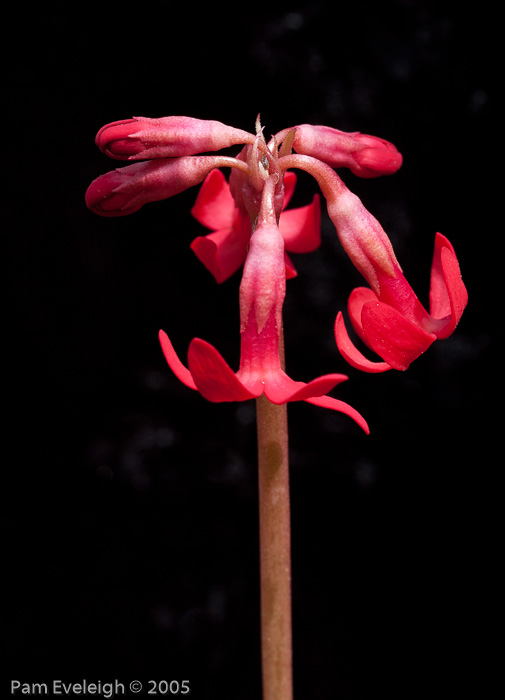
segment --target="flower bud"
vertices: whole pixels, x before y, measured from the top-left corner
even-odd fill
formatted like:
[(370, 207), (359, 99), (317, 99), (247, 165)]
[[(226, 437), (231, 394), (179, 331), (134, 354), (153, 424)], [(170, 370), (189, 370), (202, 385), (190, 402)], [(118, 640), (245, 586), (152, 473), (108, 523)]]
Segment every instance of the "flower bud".
[(393, 144), (385, 140), (376, 137), (358, 133), (355, 136), (356, 140), (360, 145), (359, 149), (354, 152), (355, 165), (351, 169), (353, 173), (364, 178), (369, 178), (381, 175), (387, 175), (395, 173), (402, 165), (402, 156)]
[(96, 143), (102, 152), (111, 157), (122, 160), (135, 160), (186, 156), (209, 151), (213, 151), (237, 144), (253, 142), (255, 137), (247, 132), (226, 125), (217, 121), (180, 116), (173, 116), (154, 119), (139, 117), (110, 123), (101, 128), (96, 137)]
[(359, 133), (347, 133), (327, 126), (303, 124), (296, 127), (296, 131), (293, 143), (293, 147), (296, 152), (319, 159), (335, 168), (340, 167), (348, 167), (355, 175), (366, 178), (395, 173), (402, 165), (402, 157), (394, 145), (384, 139)]
[(200, 183), (213, 168), (234, 164), (234, 159), (217, 156), (190, 156), (137, 163), (106, 173), (92, 182), (86, 193), (86, 204), (92, 211), (103, 216), (121, 216), (133, 213), (138, 210), (146, 203), (166, 199)]

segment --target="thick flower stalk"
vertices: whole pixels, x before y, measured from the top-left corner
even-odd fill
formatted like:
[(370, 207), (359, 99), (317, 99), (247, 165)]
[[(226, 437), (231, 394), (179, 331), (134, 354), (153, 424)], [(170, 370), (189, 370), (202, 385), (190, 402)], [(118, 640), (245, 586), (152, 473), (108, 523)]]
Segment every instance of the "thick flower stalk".
[(460, 319), (468, 300), (467, 292), (461, 277), (458, 261), (451, 243), (441, 234), (437, 232), (431, 273), (430, 312), (426, 310), (407, 281), (398, 262), (389, 238), (377, 220), (364, 206), (360, 199), (348, 189), (333, 169), (311, 157), (296, 155), (284, 159), (284, 166), (303, 168), (317, 179), (327, 201), (328, 213), (337, 231), (340, 241), (354, 264), (369, 283), (370, 288), (359, 287), (351, 293), (348, 305), (352, 325), (361, 339), (385, 361), (381, 362), (368, 360), (352, 342), (347, 332), (341, 311), (336, 317), (335, 334), (339, 351), (351, 365), (363, 371), (376, 373), (392, 369), (404, 370), (436, 340), (446, 338), (451, 335)]

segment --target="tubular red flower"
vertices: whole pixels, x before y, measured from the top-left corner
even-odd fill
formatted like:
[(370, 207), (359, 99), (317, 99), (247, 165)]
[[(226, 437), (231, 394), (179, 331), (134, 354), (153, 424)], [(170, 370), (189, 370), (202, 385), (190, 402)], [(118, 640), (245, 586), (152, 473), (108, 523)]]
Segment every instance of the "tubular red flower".
[(240, 401), (258, 397), (263, 394), (273, 403), (280, 404), (291, 401), (304, 400), (345, 413), (351, 417), (368, 433), (368, 426), (358, 412), (347, 404), (324, 395), (347, 377), (343, 374), (330, 374), (319, 377), (308, 383), (294, 381), (282, 370), (279, 352), (280, 333), (282, 325), (282, 309), (285, 293), (284, 243), (277, 224), (272, 198), (273, 182), (272, 178), (267, 183), (259, 222), (251, 238), (240, 289), (241, 355), (239, 371), (235, 373), (213, 346), (198, 338), (193, 339), (188, 350), (188, 369), (179, 360), (167, 335), (160, 330), (160, 340), (166, 360), (178, 378), (188, 386), (199, 391), (204, 397), (213, 402)]
[(372, 363), (354, 346), (346, 331), (342, 315), (338, 314), (335, 325), (335, 335), (340, 352), (352, 366), (368, 372), (381, 372), (391, 368), (404, 370), (438, 338), (446, 338), (453, 332), (467, 303), (468, 297), (453, 247), (443, 235), (437, 233), (431, 274), (430, 313), (426, 311), (404, 276), (389, 239), (379, 222), (364, 206), (360, 199), (351, 193), (336, 173), (327, 165), (309, 156), (292, 155), (281, 158), (282, 167), (300, 167), (316, 177), (327, 202), (328, 212), (343, 246), (354, 264), (370, 285), (371, 289), (359, 288), (351, 294), (348, 305), (351, 321), (359, 337), (386, 362)]
[[(348, 304), (349, 315), (355, 331), (365, 344), (380, 356), (385, 362), (371, 362), (354, 346), (346, 330), (342, 314), (338, 314), (335, 325), (335, 337), (340, 352), (351, 365), (366, 372), (381, 372), (393, 368), (403, 371), (437, 339), (442, 339), (451, 335), (460, 319), (468, 300), (467, 292), (461, 277), (459, 266), (454, 250), (447, 238), (437, 233), (431, 274), (430, 315), (426, 312), (401, 273), (397, 275), (395, 282), (383, 287), (383, 293), (376, 294), (369, 288), (357, 288), (351, 293)], [(406, 297), (411, 297), (409, 303), (405, 303)]]
[(96, 138), (96, 143), (102, 152), (111, 157), (122, 160), (137, 160), (149, 158), (161, 158), (187, 156), (208, 151), (213, 151), (241, 143), (253, 143), (255, 137), (249, 133), (213, 120), (204, 120), (182, 116), (172, 116), (159, 118), (136, 117), (107, 124), (98, 131)]
[(212, 169), (227, 166), (248, 168), (245, 164), (240, 164), (235, 159), (222, 156), (190, 156), (186, 157), (163, 159), (134, 164), (117, 169), (101, 176), (92, 182), (86, 193), (86, 204), (92, 211), (103, 216), (124, 216), (139, 210), (144, 204), (169, 198), (201, 182)]
[[(327, 126), (303, 124), (295, 127), (293, 147), (297, 153), (310, 156), (322, 161), (333, 167), (348, 167), (355, 175), (365, 178), (369, 178), (392, 174), (402, 166), (402, 156), (393, 144), (383, 139), (357, 132), (347, 133)], [(291, 130), (287, 129), (276, 136), (282, 138)]]
[[(196, 220), (214, 231), (204, 236), (200, 236), (193, 240), (191, 249), (219, 283), (227, 279), (241, 267), (246, 258), (251, 232), (251, 225), (249, 217), (245, 210), (237, 206), (229, 185), (221, 171), (213, 170), (207, 177), (201, 187), (195, 204), (191, 211)], [(311, 252), (320, 245), (320, 211), (319, 196), (315, 195), (311, 204), (287, 211), (285, 209), (291, 198), (296, 184), (296, 175), (288, 171), (284, 176), (284, 203), (279, 222), (279, 229), (284, 240), (285, 250), (296, 253)], [(296, 270), (285, 252), (286, 278), (296, 277)]]

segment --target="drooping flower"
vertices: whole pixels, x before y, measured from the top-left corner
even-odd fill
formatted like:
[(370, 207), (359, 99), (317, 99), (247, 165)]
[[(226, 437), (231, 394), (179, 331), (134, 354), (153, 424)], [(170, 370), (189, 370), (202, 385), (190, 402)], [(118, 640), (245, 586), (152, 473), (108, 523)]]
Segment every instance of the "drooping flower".
[(462, 279), (458, 262), (453, 246), (444, 235), (436, 233), (431, 275), (430, 298), (430, 314), (426, 311), (398, 267), (392, 279), (384, 280), (378, 294), (371, 289), (360, 287), (352, 291), (348, 303), (348, 310), (352, 325), (365, 344), (383, 358), (384, 362), (374, 362), (367, 359), (350, 340), (341, 311), (337, 316), (335, 327), (336, 340), (340, 352), (351, 365), (366, 372), (382, 372), (391, 368), (404, 370), (436, 340), (450, 337), (462, 315), (468, 300), (468, 295)]
[(319, 377), (307, 383), (292, 380), (281, 367), (279, 344), (282, 325), (282, 306), (284, 301), (286, 281), (284, 255), (284, 242), (277, 223), (273, 198), (275, 184), (273, 178), (269, 178), (265, 184), (258, 221), (250, 240), (250, 246), (246, 258), (240, 290), (241, 357), (239, 370), (234, 372), (215, 348), (204, 340), (197, 338), (193, 339), (188, 349), (188, 369), (179, 359), (166, 333), (160, 330), (160, 341), (166, 360), (178, 378), (187, 386), (200, 392), (204, 397), (213, 402), (240, 401), (258, 397), (263, 394), (273, 403), (278, 404), (301, 400), (345, 413), (352, 418), (368, 433), (368, 428), (364, 420), (357, 411), (347, 404), (325, 394), (348, 377), (340, 374), (330, 374)]
[(332, 169), (311, 157), (297, 155), (285, 160), (286, 165), (301, 167), (317, 178), (327, 202), (328, 212), (343, 246), (353, 263), (369, 283), (371, 288), (356, 288), (351, 295), (348, 306), (352, 325), (362, 340), (385, 361), (371, 362), (354, 346), (346, 330), (342, 314), (338, 314), (335, 325), (336, 340), (340, 352), (352, 366), (367, 372), (380, 372), (393, 368), (403, 371), (437, 339), (446, 338), (451, 335), (460, 319), (468, 300), (467, 292), (461, 277), (459, 266), (453, 247), (442, 234), (437, 233), (431, 273), (430, 309), (428, 313), (407, 281), (397, 260), (391, 242), (378, 221), (364, 206), (360, 199), (350, 191)]

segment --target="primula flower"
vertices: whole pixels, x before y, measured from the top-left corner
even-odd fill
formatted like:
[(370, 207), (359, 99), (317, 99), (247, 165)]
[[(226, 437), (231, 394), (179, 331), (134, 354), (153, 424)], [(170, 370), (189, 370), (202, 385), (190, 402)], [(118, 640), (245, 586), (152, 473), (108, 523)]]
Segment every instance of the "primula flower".
[[(248, 213), (236, 205), (228, 183), (220, 170), (213, 170), (203, 182), (191, 213), (201, 224), (213, 230), (209, 235), (196, 237), (190, 247), (199, 259), (213, 275), (218, 283), (223, 282), (242, 266), (245, 260), (251, 234), (251, 223)], [(297, 176), (292, 172), (287, 172), (284, 177), (284, 201), (279, 222), (279, 229), (284, 241), (285, 250), (296, 253), (312, 252), (320, 246), (320, 195), (315, 195), (310, 205), (285, 211), (294, 190)], [(296, 271), (289, 257), (285, 254), (286, 278), (296, 277)]]
[(401, 272), (399, 266), (395, 267), (393, 276), (377, 274), (379, 284), (378, 293), (368, 288), (358, 287), (351, 293), (348, 303), (349, 316), (356, 332), (366, 345), (386, 361), (374, 362), (367, 359), (352, 343), (347, 332), (341, 311), (337, 316), (335, 327), (336, 340), (340, 352), (351, 365), (366, 372), (381, 372), (393, 368), (403, 371), (436, 340), (446, 338), (451, 335), (460, 319), (468, 301), (468, 295), (462, 279), (457, 258), (453, 247), (446, 237), (437, 232), (431, 271), (430, 300), (430, 314), (426, 311)]
[(352, 325), (362, 340), (385, 361), (374, 362), (367, 359), (352, 343), (346, 330), (342, 314), (338, 314), (335, 325), (336, 340), (340, 352), (352, 366), (367, 372), (381, 372), (393, 368), (403, 371), (437, 339), (446, 338), (451, 335), (460, 319), (468, 300), (467, 292), (461, 277), (459, 266), (454, 250), (447, 238), (437, 232), (431, 273), (430, 314), (426, 311), (406, 279), (397, 260), (390, 241), (377, 219), (370, 214), (357, 196), (350, 192), (336, 173), (326, 165), (310, 157), (297, 155), (285, 160), (287, 164), (303, 168), (316, 177), (327, 201), (328, 212), (342, 244), (352, 261), (368, 282), (371, 288), (357, 288), (351, 294), (348, 306)]
[(280, 333), (282, 326), (282, 307), (284, 299), (286, 282), (284, 256), (284, 241), (277, 224), (273, 200), (274, 181), (271, 177), (266, 183), (257, 225), (251, 237), (240, 288), (241, 354), (239, 370), (235, 373), (212, 345), (198, 338), (193, 339), (188, 350), (188, 368), (181, 363), (165, 331), (160, 331), (160, 340), (166, 360), (178, 378), (187, 386), (198, 391), (207, 399), (214, 402), (241, 401), (258, 397), (263, 394), (274, 404), (301, 400), (345, 413), (352, 418), (368, 433), (367, 424), (357, 411), (346, 403), (324, 395), (339, 383), (347, 379), (346, 375), (330, 374), (319, 377), (308, 383), (293, 381), (282, 368), (279, 352)]
[[(105, 125), (97, 134), (96, 141), (101, 150), (112, 158), (125, 161), (139, 161), (100, 176), (88, 188), (85, 201), (90, 209), (103, 216), (121, 216), (133, 213), (149, 202), (162, 200), (204, 182), (191, 213), (212, 232), (194, 240), (191, 248), (220, 283), (244, 264), (243, 279), (240, 289), (241, 351), (240, 369), (235, 374), (216, 350), (203, 340), (194, 339), (189, 348), (187, 369), (178, 359), (166, 334), (159, 332), (165, 357), (176, 374), (186, 385), (198, 390), (211, 401), (243, 400), (264, 394), (273, 403), (303, 400), (347, 413), (367, 431), (366, 423), (352, 407), (324, 394), (347, 377), (335, 374), (326, 375), (306, 384), (291, 380), (283, 370), (279, 354), (281, 315), (286, 279), (297, 274), (285, 251), (296, 253), (312, 251), (320, 244), (318, 194), (307, 207), (286, 210), (295, 185), (295, 174), (287, 172), (292, 158), (313, 161), (332, 171), (330, 167), (347, 167), (359, 176), (370, 177), (393, 172), (401, 166), (401, 156), (393, 145), (381, 139), (357, 133), (348, 134), (328, 127), (303, 125), (282, 131), (266, 143), (258, 117), (255, 135), (218, 122), (182, 117), (149, 118), (138, 117)], [(237, 157), (201, 153), (233, 146), (242, 145)], [(228, 183), (217, 168), (232, 168)], [(301, 155), (292, 156), (292, 147)], [(292, 167), (304, 167), (293, 161)]]

